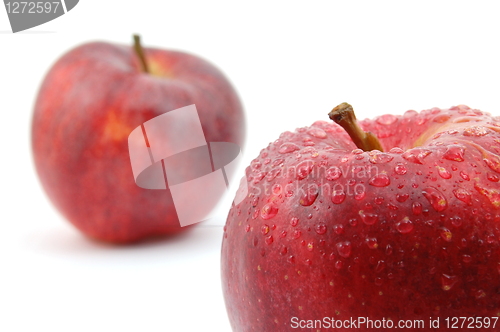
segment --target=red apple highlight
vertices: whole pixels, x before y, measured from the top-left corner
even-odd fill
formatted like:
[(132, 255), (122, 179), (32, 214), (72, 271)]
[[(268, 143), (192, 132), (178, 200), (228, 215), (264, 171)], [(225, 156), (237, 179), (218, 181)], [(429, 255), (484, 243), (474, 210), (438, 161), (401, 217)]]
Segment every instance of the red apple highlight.
[[(234, 331), (289, 331), (294, 330), (321, 331), (334, 327), (340, 331), (373, 331), (378, 326), (384, 330), (406, 324), (420, 324), (422, 332), (451, 328), (457, 317), (467, 317), (466, 327), (472, 320), (476, 330), (492, 331), (500, 312), (500, 118), (463, 105), (446, 109), (434, 108), (420, 112), (408, 111), (403, 116), (385, 115), (357, 123), (350, 104), (340, 104), (329, 115), (337, 123), (318, 121), (311, 126), (284, 133), (260, 153), (245, 171), (250, 195), (229, 211), (222, 247), (222, 286), (231, 325)], [(340, 325), (360, 317), (356, 325)]]
[[(175, 233), (181, 230), (169, 190), (146, 190), (136, 185), (132, 172), (127, 142), (128, 137), (132, 130), (158, 115), (195, 103), (200, 118), (203, 131), (207, 142), (231, 142), (242, 146), (245, 134), (245, 124), (243, 110), (236, 92), (222, 73), (212, 65), (196, 56), (181, 52), (141, 47), (137, 36), (135, 47), (99, 42), (87, 43), (70, 51), (59, 59), (50, 69), (43, 82), (36, 101), (32, 126), (32, 143), (35, 165), (42, 184), (50, 199), (64, 216), (81, 231), (92, 238), (110, 242), (125, 243), (136, 241), (147, 237)], [(179, 124), (175, 129), (179, 136), (189, 133), (190, 129)], [(178, 169), (197, 167), (196, 163), (188, 165), (178, 165)], [(185, 202), (192, 208), (196, 208), (195, 202)]]

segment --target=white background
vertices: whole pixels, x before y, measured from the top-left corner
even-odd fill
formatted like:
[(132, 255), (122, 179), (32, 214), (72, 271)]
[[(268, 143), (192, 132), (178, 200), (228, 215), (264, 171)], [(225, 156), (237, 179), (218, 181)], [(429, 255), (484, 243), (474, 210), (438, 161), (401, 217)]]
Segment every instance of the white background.
[(3, 117), (0, 128), (1, 169), (0, 290), (0, 331), (230, 331), (220, 287), (220, 248), (223, 225), (232, 197), (226, 198), (217, 211), (217, 218), (175, 238), (125, 247), (104, 245), (86, 239), (58, 214), (44, 195), (33, 168), (29, 140), (30, 123), (35, 96), (45, 73), (57, 58), (72, 47), (92, 39), (129, 44), (133, 33), (141, 33), (145, 45), (183, 50), (203, 56), (222, 69), (237, 88), (247, 112), (248, 132), (244, 158), (246, 164), (281, 133), (323, 119), (331, 108), (343, 101), (351, 103), (361, 118), (389, 113), (402, 114), (405, 110), (465, 104), (500, 116), (500, 31), (499, 8), (494, 1), (385, 1), (212, 1), (154, 1), (82, 0), (71, 12), (53, 21), (24, 32), (12, 35), (5, 10), (0, 7), (0, 111)]

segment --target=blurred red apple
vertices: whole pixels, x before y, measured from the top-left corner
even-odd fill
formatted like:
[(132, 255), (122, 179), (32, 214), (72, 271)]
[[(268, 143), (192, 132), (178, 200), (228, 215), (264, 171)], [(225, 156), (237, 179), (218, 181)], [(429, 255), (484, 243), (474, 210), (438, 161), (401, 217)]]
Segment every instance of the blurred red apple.
[[(42, 184), (49, 197), (61, 213), (82, 232), (93, 238), (109, 242), (126, 243), (136, 241), (147, 237), (175, 233), (181, 229), (169, 190), (146, 190), (136, 185), (132, 172), (127, 140), (132, 130), (156, 116), (195, 103), (207, 142), (231, 142), (242, 146), (245, 134), (245, 122), (242, 107), (236, 92), (222, 73), (212, 65), (196, 56), (180, 52), (149, 48), (141, 49), (137, 36), (135, 47), (99, 42), (88, 43), (71, 50), (56, 62), (45, 77), (36, 100), (32, 128), (32, 143), (35, 166)], [(179, 126), (175, 129), (181, 135), (190, 132), (190, 128)]]

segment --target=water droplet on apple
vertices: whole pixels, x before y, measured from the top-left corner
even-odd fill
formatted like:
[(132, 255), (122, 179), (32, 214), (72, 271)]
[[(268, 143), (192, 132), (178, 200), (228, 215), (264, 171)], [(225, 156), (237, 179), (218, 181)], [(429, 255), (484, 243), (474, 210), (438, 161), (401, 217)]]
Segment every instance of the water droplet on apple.
[(458, 188), (458, 189), (453, 190), (453, 193), (456, 198), (470, 206), (471, 204), (472, 206), (472, 200), (471, 195), (467, 190), (462, 188)]
[(403, 115), (403, 117), (409, 119), (407, 118), (412, 118), (418, 115), (418, 112), (414, 110), (407, 110)]
[(251, 227), (248, 223), (245, 227), (245, 232), (249, 232), (251, 228)]
[(389, 154), (385, 153), (374, 153), (370, 158), (370, 162), (374, 164), (380, 164), (389, 162), (393, 160), (395, 158)]
[(304, 191), (304, 192), (301, 196), (299, 202), (302, 206), (309, 206), (313, 204), (318, 196), (319, 192), (319, 187), (315, 184), (310, 184)]
[(468, 244), (467, 241), (467, 239), (466, 238), (462, 238), (461, 241), (461, 243), (460, 243), (462, 247), (462, 248), (466, 248)]
[(317, 234), (322, 235), (326, 233), (327, 231), (327, 226), (322, 221), (315, 226), (315, 230)]
[(259, 209), (254, 209), (253, 213), (252, 214), (252, 219), (254, 220), (258, 217), (259, 213)]
[(323, 139), (327, 137), (327, 136), (326, 132), (322, 129), (321, 128), (317, 128), (313, 127), (308, 132), (308, 134), (317, 138), (319, 138)]
[(268, 225), (263, 225), (261, 228), (261, 233), (264, 235), (268, 234), (270, 229)]
[(427, 120), (427, 118), (423, 117), (418, 117), (415, 122), (416, 125), (419, 126), (423, 125)]
[(259, 196), (257, 196), (253, 198), (251, 203), (253, 207), (256, 207), (258, 204), (259, 200)]
[(464, 154), (465, 150), (464, 147), (457, 145), (451, 145), (453, 146), (449, 146), (443, 156), (443, 158), (448, 160), (462, 162), (464, 161)]
[(470, 179), (469, 175), (463, 171), (462, 172), (461, 170), (460, 175), (464, 180), (469, 181)]
[(451, 115), (447, 114), (442, 114), (438, 115), (433, 118), (433, 122), (439, 123), (443, 123), (447, 121), (451, 118)]
[(333, 166), (326, 171), (326, 179), (330, 181), (336, 180), (337, 179), (341, 177), (342, 173), (341, 169), (339, 167)]
[(444, 274), (442, 274), (441, 278), (441, 282), (442, 288), (444, 291), (448, 291), (452, 289), (455, 284), (456, 284), (458, 280), (459, 279), (455, 276)]
[(469, 255), (466, 254), (462, 255), (462, 261), (465, 263), (470, 263), (472, 261), (472, 257)]
[(345, 192), (342, 190), (334, 190), (332, 193), (331, 197), (331, 201), (335, 204), (340, 204), (345, 200), (346, 196)]
[(301, 232), (300, 230), (296, 229), (292, 234), (292, 238), (295, 239), (296, 239), (300, 238), (302, 233)]
[(430, 150), (418, 148), (414, 148), (409, 150), (402, 154), (402, 157), (408, 161), (413, 163), (420, 164), (424, 164), (424, 160), (431, 154)]
[(267, 220), (273, 218), (278, 212), (278, 207), (276, 206), (272, 203), (268, 203), (263, 207), (261, 211), (261, 215), (262, 219)]
[(355, 160), (362, 160), (366, 157), (362, 154), (357, 155), (355, 156)]
[(269, 183), (270, 182), (276, 178), (281, 172), (281, 168), (275, 168), (268, 172), (266, 179)]
[(407, 173), (407, 169), (405, 165), (403, 164), (397, 164), (394, 169), (395, 173), (399, 175), (403, 175)]
[(492, 244), (497, 241), (496, 240), (496, 239), (494, 235), (491, 234), (486, 237), (486, 241), (488, 244)]
[(386, 265), (385, 261), (383, 260), (379, 260), (377, 263), (377, 264), (375, 268), (375, 272), (378, 273), (382, 272), (385, 269)]
[(489, 168), (498, 173), (500, 173), (500, 159), (498, 155), (491, 152), (490, 151), (482, 150), (483, 158), (484, 162), (486, 163)]
[(461, 226), (462, 224), (462, 219), (460, 217), (456, 216), (451, 218), (450, 218), (452, 225), (457, 228)]
[(444, 196), (439, 190), (434, 187), (426, 187), (422, 192), (423, 196), (427, 199), (433, 208), (438, 212), (440, 212), (446, 209), (448, 205), (446, 200)]
[(303, 140), (303, 146), (314, 146), (315, 144), (310, 137), (304, 137)]
[(382, 125), (390, 125), (394, 124), (397, 120), (397, 117), (391, 114), (387, 114), (377, 117), (376, 122)]
[(418, 202), (414, 202), (412, 205), (412, 212), (416, 215), (418, 215), (422, 213), (422, 205)]
[(334, 232), (339, 235), (344, 233), (345, 231), (345, 229), (343, 225), (339, 224), (334, 226)]
[(402, 234), (406, 234), (412, 232), (412, 231), (414, 228), (413, 222), (407, 217), (406, 217), (396, 224), (396, 230)]
[(479, 193), (487, 198), (488, 198), (489, 202), (497, 208), (500, 207), (500, 191), (497, 189), (492, 189), (494, 188), (489, 189), (475, 182), (474, 187)]
[(360, 191), (362, 192), (358, 192), (354, 195), (354, 199), (359, 201), (360, 200), (364, 199), (366, 195), (366, 192), (364, 191)]
[(282, 193), (282, 189), (281, 185), (277, 184), (274, 184), (272, 188), (272, 190), (273, 194), (277, 196), (281, 194)]
[(404, 153), (404, 150), (399, 147), (394, 147), (390, 149), (389, 152), (395, 154), (400, 154)]
[(376, 286), (381, 286), (383, 283), (383, 279), (379, 277), (377, 277), (374, 282)]
[(456, 110), (461, 114), (467, 114), (470, 109), (471, 108), (466, 105), (458, 105), (450, 108), (450, 110)]
[(371, 249), (377, 249), (378, 247), (378, 242), (376, 238), (366, 238), (365, 243), (366, 241), (367, 246)]
[(397, 201), (403, 203), (401, 202), (405, 202), (409, 197), (409, 194), (405, 194), (407, 193), (403, 194), (396, 194), (396, 199)]
[(335, 268), (338, 270), (342, 269), (343, 265), (343, 262), (339, 260), (335, 262)]
[(262, 165), (260, 161), (257, 159), (253, 159), (255, 160), (252, 160), (250, 165), (252, 169), (252, 170), (256, 171), (260, 169), (261, 169)]
[(359, 155), (363, 154), (364, 151), (361, 149), (358, 148), (353, 150), (350, 152), (354, 155)]
[(487, 178), (488, 180), (493, 182), (497, 182), (499, 181), (499, 177), (497, 175), (489, 173), (487, 173)]
[(271, 235), (265, 238), (265, 243), (268, 245), (272, 244), (274, 240), (273, 241), (273, 236)]
[(388, 203), (387, 206), (389, 209), (394, 210), (398, 210), (398, 207), (395, 205), (391, 203)]
[(296, 176), (297, 179), (300, 180), (305, 179), (311, 172), (313, 168), (314, 164), (314, 162), (310, 160), (307, 160), (303, 161), (297, 165)]
[(272, 166), (275, 167), (282, 165), (284, 163), (284, 159), (282, 158), (278, 158), (276, 159), (272, 162)]
[(292, 219), (291, 217), (290, 223), (292, 227), (296, 227), (298, 225), (299, 219), (295, 217), (293, 217)]
[(378, 216), (377, 214), (370, 213), (366, 213), (362, 210), (360, 210), (359, 213), (360, 217), (364, 224), (369, 225), (373, 225), (377, 222), (379, 217)]
[(390, 256), (393, 252), (393, 247), (389, 244), (388, 244), (385, 249), (385, 251), (386, 255)]
[(444, 179), (450, 179), (452, 176), (450, 172), (446, 169), (445, 168), (440, 166), (436, 166), (437, 170), (438, 170), (438, 174)]
[(309, 251), (313, 251), (314, 247), (314, 243), (313, 242), (309, 242), (307, 245), (307, 250)]
[(281, 145), (278, 151), (279, 153), (284, 154), (290, 153), (295, 151), (298, 150), (299, 150), (299, 148), (296, 144), (292, 143), (285, 143)]
[(390, 184), (390, 180), (389, 176), (385, 173), (380, 173), (374, 176), (369, 180), (369, 184), (376, 187), (384, 187), (389, 185)]
[(443, 240), (447, 242), (451, 242), (452, 238), (452, 233), (449, 229), (445, 228), (442, 228), (440, 232), (440, 235)]
[[(302, 152), (303, 154), (310, 153), (311, 157), (313, 158), (317, 158), (319, 155), (318, 151), (315, 149), (311, 147), (309, 147), (305, 148)], [(298, 152), (297, 153), (298, 155)]]
[(267, 172), (259, 172), (254, 175), (253, 183), (256, 184), (259, 182), (266, 176)]
[(466, 136), (470, 136), (479, 137), (484, 136), (488, 134), (488, 132), (485, 127), (479, 126), (472, 126), (464, 129), (463, 135)]
[(340, 242), (336, 244), (336, 246), (338, 253), (341, 257), (347, 258), (351, 255), (352, 247), (351, 243), (348, 241), (343, 241), (345, 242)]

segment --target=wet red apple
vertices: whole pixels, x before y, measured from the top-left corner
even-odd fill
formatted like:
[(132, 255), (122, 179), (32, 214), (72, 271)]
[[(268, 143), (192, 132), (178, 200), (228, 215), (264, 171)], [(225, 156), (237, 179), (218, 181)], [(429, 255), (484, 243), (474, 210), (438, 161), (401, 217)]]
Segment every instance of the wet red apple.
[(231, 325), (234, 331), (281, 332), (297, 330), (322, 331), (333, 329), (340, 331), (363, 331), (388, 330), (395, 327), (412, 327), (426, 332), (455, 327), (462, 330), (472, 325), (475, 330), (493, 331), (500, 328), (500, 242), (500, 118), (466, 106), (443, 109), (434, 108), (420, 112), (410, 111), (401, 116), (385, 115), (357, 123), (349, 104), (342, 104), (329, 114), (336, 123), (320, 121), (292, 132), (286, 132), (262, 151), (245, 171), (250, 194), (229, 212), (222, 247), (222, 286)]
[[(243, 110), (235, 90), (220, 70), (201, 58), (183, 52), (150, 48), (141, 48), (137, 37), (135, 47), (99, 42), (87, 43), (68, 52), (55, 63), (45, 77), (36, 100), (32, 125), (32, 144), (35, 166), (44, 189), (58, 210), (74, 225), (89, 237), (109, 242), (128, 243), (152, 236), (158, 236), (179, 232), (181, 229), (169, 190), (150, 190), (140, 188), (134, 181), (127, 142), (128, 137), (132, 130), (156, 116), (195, 103), (207, 142), (231, 142), (242, 146), (245, 134), (245, 124)], [(179, 125), (175, 129), (180, 137), (193, 129)]]

